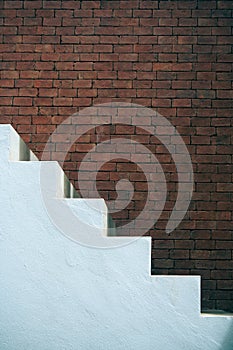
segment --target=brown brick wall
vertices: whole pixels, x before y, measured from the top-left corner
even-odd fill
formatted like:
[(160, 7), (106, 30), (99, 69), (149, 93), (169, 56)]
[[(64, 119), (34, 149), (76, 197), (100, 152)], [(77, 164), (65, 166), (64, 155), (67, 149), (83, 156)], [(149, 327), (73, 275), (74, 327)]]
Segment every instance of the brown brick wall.
[[(72, 1), (68, 0), (52, 1), (25, 1), (1, 1), (1, 15), (0, 50), (1, 60), (0, 123), (11, 123), (36, 154), (40, 157), (48, 137), (63, 120), (79, 109), (101, 102), (118, 101), (133, 102), (156, 110), (173, 124), (183, 137), (191, 155), (194, 169), (195, 189), (190, 208), (184, 220), (174, 232), (168, 236), (164, 229), (176, 197), (177, 182), (172, 161), (162, 145), (145, 133), (137, 132), (135, 128), (122, 131), (122, 126), (98, 128), (82, 139), (81, 143), (68, 153), (64, 167), (71, 181), (77, 185), (77, 169), (80, 161), (92, 144), (112, 134), (137, 134), (137, 140), (155, 152), (166, 174), (169, 192), (168, 200), (162, 217), (149, 233), (153, 236), (152, 274), (200, 274), (202, 278), (202, 307), (229, 310), (233, 311), (233, 234), (232, 227), (233, 173), (232, 156), (233, 125), (232, 110), (232, 21), (233, 1), (210, 1), (204, 0), (176, 1)], [(114, 198), (114, 187), (117, 179), (128, 176), (135, 186), (135, 194), (131, 206), (114, 217), (119, 221), (133, 219), (143, 207), (147, 189), (144, 176), (134, 164), (120, 161), (107, 163), (98, 176), (98, 189), (104, 198)], [(59, 160), (59, 149), (54, 157)]]

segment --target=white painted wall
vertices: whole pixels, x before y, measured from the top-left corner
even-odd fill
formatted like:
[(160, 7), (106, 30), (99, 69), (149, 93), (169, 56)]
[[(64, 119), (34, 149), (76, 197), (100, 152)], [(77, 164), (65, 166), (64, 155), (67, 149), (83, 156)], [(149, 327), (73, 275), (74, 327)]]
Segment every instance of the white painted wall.
[[(140, 238), (123, 247), (108, 249), (95, 249), (80, 245), (62, 235), (50, 219), (43, 202), (40, 190), (40, 162), (19, 162), (19, 138), (10, 126), (0, 125), (0, 197), (1, 201), (0, 244), (0, 350), (148, 350), (199, 350), (233, 350), (233, 317), (206, 315), (200, 314), (200, 278), (196, 276), (150, 276), (150, 238)], [(97, 200), (96, 205), (101, 211), (85, 212), (86, 207), (82, 199), (65, 199), (76, 207), (77, 215), (82, 215), (85, 219), (86, 225), (80, 226), (80, 230), (91, 230), (87, 222), (91, 216), (99, 230), (106, 234), (106, 206), (102, 200)]]

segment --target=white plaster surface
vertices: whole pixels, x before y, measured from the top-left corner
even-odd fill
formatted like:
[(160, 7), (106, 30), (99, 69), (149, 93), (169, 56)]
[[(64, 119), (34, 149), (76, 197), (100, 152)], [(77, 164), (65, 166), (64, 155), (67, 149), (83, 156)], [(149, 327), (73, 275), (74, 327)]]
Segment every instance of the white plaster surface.
[[(150, 238), (140, 238), (123, 247), (108, 249), (89, 248), (78, 244), (62, 235), (50, 219), (41, 197), (39, 175), (40, 162), (18, 162), (18, 136), (10, 126), (0, 125), (0, 188), (1, 208), (0, 237), (0, 350), (158, 350), (199, 350), (233, 350), (233, 317), (200, 315), (200, 278), (196, 276), (150, 276)], [(86, 225), (79, 226), (81, 231), (89, 230), (90, 213), (86, 211), (81, 199), (65, 199), (77, 213), (85, 218)], [(107, 211), (103, 201), (97, 199), (96, 206), (101, 208), (100, 214), (95, 210), (91, 215), (92, 222), (106, 234), (106, 215), (103, 215), (103, 210)], [(53, 182), (48, 178), (48, 185), (53, 186)], [(62, 186), (60, 182), (54, 186)], [(62, 189), (56, 193), (62, 194)]]

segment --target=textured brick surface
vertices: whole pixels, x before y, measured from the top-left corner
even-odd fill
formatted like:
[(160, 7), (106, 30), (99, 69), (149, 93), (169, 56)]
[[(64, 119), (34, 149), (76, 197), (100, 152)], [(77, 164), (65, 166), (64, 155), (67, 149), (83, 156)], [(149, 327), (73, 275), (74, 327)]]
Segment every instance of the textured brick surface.
[[(169, 119), (183, 137), (191, 154), (195, 176), (195, 190), (190, 208), (184, 220), (169, 237), (164, 230), (176, 198), (177, 184), (174, 165), (170, 156), (159, 142), (131, 126), (126, 130), (120, 124), (116, 128), (100, 127), (82, 138), (79, 144), (72, 148), (66, 158), (65, 169), (72, 182), (77, 186), (77, 169), (82, 158), (92, 145), (107, 138), (111, 134), (132, 135), (156, 154), (165, 171), (169, 189), (168, 198), (162, 217), (149, 233), (153, 236), (152, 274), (200, 274), (202, 278), (202, 308), (215, 308), (233, 311), (233, 260), (232, 201), (233, 197), (232, 132), (233, 121), (232, 116), (232, 19), (233, 1), (178, 1), (106, 1), (40, 1), (1, 1), (0, 36), (1, 76), (0, 99), (0, 123), (11, 123), (40, 158), (49, 134), (53, 132), (58, 124), (78, 110), (98, 102), (119, 101), (134, 102), (154, 109)], [(146, 197), (147, 186), (143, 175), (134, 163), (126, 163), (120, 160), (106, 164), (98, 175), (98, 189), (104, 198), (115, 199), (115, 183), (121, 178), (129, 177), (136, 187), (132, 203), (115, 217), (119, 223), (134, 218), (141, 210)], [(59, 161), (63, 148), (54, 150), (53, 157)]]

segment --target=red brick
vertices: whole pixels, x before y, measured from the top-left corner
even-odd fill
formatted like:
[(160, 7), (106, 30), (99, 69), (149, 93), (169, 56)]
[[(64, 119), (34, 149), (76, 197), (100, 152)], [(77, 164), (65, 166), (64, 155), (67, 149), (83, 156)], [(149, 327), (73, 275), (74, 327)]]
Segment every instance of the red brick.
[(190, 107), (191, 105), (191, 100), (189, 99), (174, 99), (172, 103), (173, 106), (176, 107)]
[(102, 41), (100, 39), (98, 36), (83, 36), (79, 35), (79, 40), (81, 41), (78, 41), (82, 44), (96, 44)]
[(113, 46), (111, 45), (100, 45), (96, 44), (95, 46), (94, 44), (93, 50), (94, 48), (94, 52), (112, 52), (113, 50)]
[(17, 105), (20, 106), (32, 106), (32, 98), (28, 97), (15, 97), (13, 101), (13, 104), (17, 106)]
[(38, 97), (34, 99), (34, 103), (35, 105), (40, 107), (43, 106), (52, 106), (52, 98), (44, 97)]
[(178, 19), (176, 18), (160, 18), (159, 21), (159, 26), (176, 26), (178, 22)]
[(119, 59), (119, 55), (114, 53), (103, 53), (105, 54), (100, 54), (100, 61), (118, 61)]

